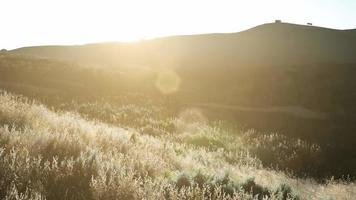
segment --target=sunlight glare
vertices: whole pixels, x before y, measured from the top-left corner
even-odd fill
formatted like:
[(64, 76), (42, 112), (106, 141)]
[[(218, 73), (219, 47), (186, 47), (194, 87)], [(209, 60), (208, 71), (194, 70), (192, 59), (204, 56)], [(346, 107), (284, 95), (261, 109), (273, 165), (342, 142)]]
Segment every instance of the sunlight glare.
[(157, 89), (164, 94), (171, 94), (177, 92), (179, 88), (181, 80), (179, 76), (174, 70), (170, 69), (165, 69), (167, 70), (163, 70), (158, 73), (156, 81), (156, 85)]

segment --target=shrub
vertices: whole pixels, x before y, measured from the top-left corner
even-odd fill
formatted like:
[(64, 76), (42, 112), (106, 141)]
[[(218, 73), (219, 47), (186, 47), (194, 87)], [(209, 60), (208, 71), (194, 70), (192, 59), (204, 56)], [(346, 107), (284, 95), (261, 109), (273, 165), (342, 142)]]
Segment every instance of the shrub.
[(258, 197), (258, 199), (262, 199), (266, 197), (270, 197), (270, 193), (268, 189), (260, 185), (256, 184), (254, 178), (249, 178), (243, 183), (242, 183), (240, 187), (242, 188), (242, 190), (253, 195)]
[(278, 188), (275, 193), (277, 197), (278, 197), (282, 200), (299, 200), (299, 197), (293, 192), (291, 187), (285, 184), (281, 184)]

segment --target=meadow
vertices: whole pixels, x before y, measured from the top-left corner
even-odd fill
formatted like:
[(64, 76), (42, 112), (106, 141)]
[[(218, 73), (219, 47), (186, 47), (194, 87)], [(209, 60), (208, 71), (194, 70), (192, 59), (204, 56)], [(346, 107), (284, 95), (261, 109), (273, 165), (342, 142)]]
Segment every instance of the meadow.
[(322, 184), (310, 178), (298, 178), (282, 170), (264, 167), (254, 152), (259, 151), (277, 159), (296, 161), (302, 153), (317, 156), (319, 148), (302, 141), (291, 141), (277, 134), (261, 137), (256, 136), (256, 132), (252, 130), (231, 131), (221, 123), (210, 124), (191, 119), (199, 119), (199, 113), (191, 111), (170, 120), (155, 120), (149, 116), (156, 110), (134, 107), (129, 113), (125, 110), (130, 106), (123, 106), (121, 112), (116, 112), (118, 121), (139, 115), (146, 125), (143, 129), (133, 128), (138, 122), (123, 120), (123, 127), (89, 119), (75, 112), (60, 111), (54, 112), (43, 105), (19, 96), (13, 95), (3, 91), (0, 96), (0, 117), (1, 129), (0, 142), (1, 146), (0, 155), (0, 199), (7, 199), (255, 199), (353, 199), (356, 189), (353, 182), (330, 179)]
[[(260, 69), (242, 69), (237, 76), (230, 77), (227, 70), (219, 81), (214, 79), (214, 70), (207, 67), (203, 78), (199, 73), (200, 69), (179, 70), (175, 73), (164, 71), (164, 76), (173, 78), (160, 80), (161, 74), (151, 69), (103, 68), (64, 61), (3, 53), (0, 57), (0, 190), (0, 199), (213, 199), (352, 199), (356, 196), (355, 175), (354, 142), (352, 138), (354, 105), (351, 101), (354, 96), (331, 95), (340, 91), (347, 92), (353, 87), (353, 65), (342, 65), (332, 76), (335, 80), (348, 73), (342, 81), (330, 83), (321, 78), (305, 91), (307, 81), (319, 77), (328, 77), (335, 68), (331, 66), (326, 74), (317, 67), (308, 70), (308, 76), (304, 77), (302, 71)], [(261, 103), (268, 104), (265, 100), (274, 95), (270, 102), (298, 102), (319, 112), (292, 107), (292, 112), (286, 112), (280, 107), (265, 109), (231, 106), (231, 101), (253, 105)], [(324, 112), (329, 111), (336, 113), (348, 106), (350, 111), (344, 115), (335, 115), (324, 120)], [(283, 87), (273, 82), (272, 74), (279, 77)], [(299, 116), (301, 111), (309, 113), (311, 117)], [(177, 78), (181, 83), (177, 89)], [(325, 97), (326, 101), (316, 102)], [(304, 93), (300, 97), (296, 93)]]

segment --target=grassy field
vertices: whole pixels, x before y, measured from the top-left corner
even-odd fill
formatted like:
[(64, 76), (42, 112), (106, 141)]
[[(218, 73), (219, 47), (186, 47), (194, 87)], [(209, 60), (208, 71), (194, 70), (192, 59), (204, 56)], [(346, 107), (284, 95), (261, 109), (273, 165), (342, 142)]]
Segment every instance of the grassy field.
[[(188, 109), (198, 110), (201, 114), (203, 120), (212, 123), (216, 121), (222, 121), (230, 126), (246, 129), (255, 129), (258, 134), (253, 134), (257, 139), (276, 134), (284, 136), (284, 140), (296, 141), (300, 140), (321, 147), (317, 157), (306, 153), (298, 155), (299, 161), (284, 161), (265, 154), (269, 152), (268, 143), (263, 150), (254, 151), (265, 166), (292, 170), (294, 174), (300, 177), (311, 177), (321, 181), (328, 179), (333, 176), (337, 179), (347, 176), (354, 180), (356, 176), (356, 164), (354, 130), (356, 129), (354, 100), (356, 96), (352, 90), (356, 83), (354, 79), (355, 69), (353, 65), (327, 66), (321, 66), (312, 68), (300, 67), (291, 73), (290, 68), (282, 69), (258, 70), (254, 68), (242, 70), (214, 72), (207, 68), (203, 76), (198, 76), (202, 70), (176, 71), (181, 83), (178, 90), (170, 94), (162, 94), (159, 84), (168, 85), (168, 89), (174, 89), (174, 81), (166, 80), (157, 81), (161, 72), (147, 69), (138, 69), (126, 70), (122, 68), (97, 68), (61, 61), (5, 54), (0, 56), (0, 87), (8, 91), (23, 95), (36, 100), (55, 110), (75, 111), (91, 119), (122, 127), (130, 126), (141, 129), (152, 129), (150, 122), (154, 119), (156, 124), (153, 129), (163, 129), (159, 121), (175, 118)], [(165, 72), (168, 77), (177, 77)], [(218, 73), (222, 76), (212, 76)]]
[[(162, 199), (353, 199), (356, 195), (356, 142), (354, 135), (356, 128), (356, 94), (353, 90), (356, 86), (354, 57), (349, 52), (353, 52), (353, 34), (349, 31), (327, 30), (286, 24), (261, 26), (238, 34), (219, 34), (165, 38), (133, 44), (101, 44), (67, 47), (31, 47), (0, 53), (0, 199)], [(337, 36), (341, 40), (340, 52), (347, 52), (329, 60), (333, 52), (326, 47), (319, 51), (318, 43), (325, 43)], [(298, 31), (299, 42), (278, 43), (275, 27), (279, 35), (289, 30)], [(266, 32), (277, 44), (279, 51), (269, 51), (270, 42), (267, 38), (260, 40), (264, 47), (258, 52), (260, 34)], [(243, 48), (258, 54), (244, 59)], [(220, 52), (225, 52), (226, 61), (222, 61)], [(265, 55), (270, 59), (261, 63)], [(326, 62), (315, 62), (316, 57)], [(318, 39), (316, 43), (312, 43), (314, 37)], [(302, 50), (309, 45), (308, 52)], [(290, 49), (297, 44), (298, 49)], [(257, 62), (246, 62), (250, 59)]]
[[(133, 128), (138, 123), (131, 120), (123, 121), (124, 128), (89, 119), (75, 112), (53, 111), (45, 106), (27, 99), (1, 91), (0, 100), (0, 199), (7, 199), (251, 199), (255, 198), (286, 199), (354, 199), (356, 188), (355, 184), (346, 180), (329, 180), (322, 184), (308, 178), (297, 178), (290, 174), (280, 170), (263, 167), (261, 160), (254, 156), (254, 152), (260, 151), (276, 159), (291, 160), (303, 153), (316, 157), (320, 148), (300, 140), (292, 141), (276, 134), (262, 137), (257, 136), (254, 130), (240, 130), (229, 128), (221, 122), (210, 124), (203, 120), (197, 110), (190, 110), (175, 118), (163, 120), (156, 120), (149, 115), (158, 111), (153, 108), (146, 108), (123, 106), (116, 116), (118, 121), (132, 117), (143, 120), (146, 128)], [(141, 118), (133, 117), (136, 115), (142, 116)]]

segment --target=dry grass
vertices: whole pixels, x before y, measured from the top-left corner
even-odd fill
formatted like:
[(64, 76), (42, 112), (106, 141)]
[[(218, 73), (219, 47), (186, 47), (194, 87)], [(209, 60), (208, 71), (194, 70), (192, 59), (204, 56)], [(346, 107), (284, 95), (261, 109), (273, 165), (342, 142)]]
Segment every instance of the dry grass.
[(244, 137), (250, 134), (231, 134), (217, 127), (213, 127), (203, 123), (189, 123), (180, 119), (172, 119), (172, 123), (183, 131), (153, 136), (149, 134), (142, 134), (142, 129), (136, 128), (124, 129), (111, 125), (86, 119), (77, 114), (69, 112), (54, 112), (41, 105), (29, 101), (24, 98), (1, 92), (0, 101), (0, 199), (154, 199), (253, 199), (253, 195), (259, 195), (266, 194), (265, 198), (274, 199), (287, 199), (283, 194), (296, 195), (293, 199), (353, 199), (356, 194), (356, 187), (354, 183), (329, 180), (328, 184), (319, 184), (310, 179), (297, 179), (279, 171), (263, 168), (261, 161), (250, 154), (249, 146)]

